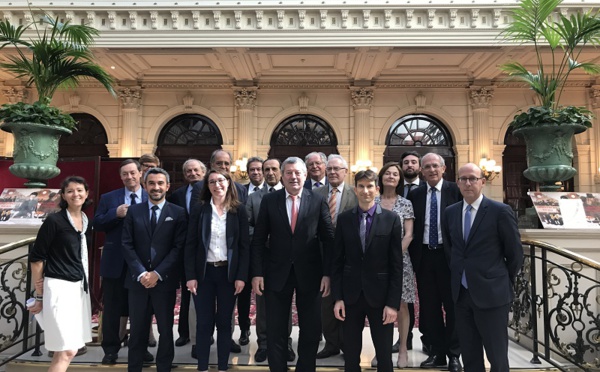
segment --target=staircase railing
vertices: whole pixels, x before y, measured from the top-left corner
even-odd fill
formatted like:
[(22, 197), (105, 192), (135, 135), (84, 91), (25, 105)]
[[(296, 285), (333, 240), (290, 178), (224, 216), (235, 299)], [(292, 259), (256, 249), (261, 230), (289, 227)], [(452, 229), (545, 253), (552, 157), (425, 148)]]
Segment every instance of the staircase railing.
[[(31, 297), (32, 293), (28, 260), (28, 255), (35, 238), (30, 238), (4, 245), (0, 247), (0, 355), (10, 355), (0, 359), (0, 367), (35, 347), (35, 353), (39, 353), (40, 337), (40, 332), (31, 332), (32, 326), (32, 319), (26, 307), (26, 300)], [(16, 252), (19, 248), (28, 246), (27, 252), (23, 254)]]
[(512, 330), (511, 337), (514, 341), (533, 352), (532, 363), (540, 363), (540, 358), (564, 371), (597, 371), (600, 365), (600, 264), (570, 251), (540, 241), (522, 240), (525, 256), (523, 268), (515, 284), (515, 298), (509, 320), (509, 326)]

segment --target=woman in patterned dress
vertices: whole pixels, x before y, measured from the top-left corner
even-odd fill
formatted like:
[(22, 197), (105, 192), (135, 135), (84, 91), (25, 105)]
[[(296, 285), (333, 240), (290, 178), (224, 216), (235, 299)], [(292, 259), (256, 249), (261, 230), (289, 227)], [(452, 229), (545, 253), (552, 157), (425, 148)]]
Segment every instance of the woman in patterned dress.
[(412, 239), (413, 233), (414, 214), (412, 205), (410, 201), (401, 196), (403, 187), (403, 179), (401, 167), (398, 162), (390, 162), (385, 164), (379, 173), (380, 195), (376, 200), (382, 207), (397, 213), (402, 221), (403, 231), (401, 247), (403, 252), (403, 279), (402, 300), (398, 317), (398, 328), (400, 340), (400, 346), (397, 364), (398, 368), (403, 368), (407, 366), (408, 362), (407, 345), (407, 338), (409, 329), (409, 320), (408, 303), (414, 303), (416, 290), (415, 285), (414, 274), (408, 250), (409, 245)]

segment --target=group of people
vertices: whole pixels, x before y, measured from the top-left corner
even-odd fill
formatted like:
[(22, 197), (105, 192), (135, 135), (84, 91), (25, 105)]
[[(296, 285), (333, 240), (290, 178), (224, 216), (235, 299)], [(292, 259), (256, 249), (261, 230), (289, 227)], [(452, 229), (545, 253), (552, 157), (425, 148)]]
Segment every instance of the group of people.
[[(232, 338), (232, 319), (237, 301), (241, 345), (248, 345), (250, 333), (249, 309), (252, 291), (256, 296), (257, 363), (267, 360), (272, 372), (287, 372), (287, 363), (296, 359), (291, 340), (291, 308), (294, 295), (299, 321), (296, 372), (316, 371), (316, 359), (344, 353), (345, 371), (359, 371), (365, 317), (369, 320), (378, 371), (393, 371), (392, 352), (398, 351), (397, 367), (407, 367), (417, 296), (419, 301), (419, 323), (424, 351), (429, 355), (420, 366), (461, 371), (460, 355), (467, 371), (484, 371), (484, 348), (493, 371), (508, 371), (508, 314), (513, 284), (524, 257), (516, 220), (510, 207), (482, 196), (485, 179), (478, 165), (468, 163), (458, 170), (458, 183), (444, 180), (445, 160), (437, 154), (404, 153), (399, 162), (386, 163), (378, 174), (370, 170), (358, 171), (348, 186), (348, 164), (342, 156), (311, 153), (303, 160), (294, 156), (284, 160), (250, 157), (247, 166), (249, 184), (235, 183), (230, 172), (232, 156), (222, 149), (212, 153), (209, 168), (195, 158), (184, 162), (183, 171), (187, 183), (167, 197), (171, 178), (153, 155), (123, 161), (119, 171), (124, 187), (102, 195), (92, 223), (83, 212), (89, 189), (82, 177), (67, 177), (61, 188), (61, 211), (48, 217), (42, 226), (30, 257), (36, 292), (33, 314), (43, 310), (47, 350), (55, 351), (50, 370), (65, 371), (78, 349), (91, 339), (87, 277), (87, 237), (91, 227), (106, 234), (100, 270), (103, 292), (102, 332), (103, 364), (115, 364), (124, 341), (128, 341), (128, 371), (139, 371), (155, 358), (147, 349), (153, 338), (150, 326), (155, 315), (159, 334), (156, 362), (157, 371), (171, 371), (175, 347), (192, 342), (192, 355), (198, 359), (198, 370), (207, 371), (215, 326), (219, 372), (228, 370), (229, 355), (241, 348)], [(177, 288), (182, 288), (179, 336), (174, 342), (173, 327)], [(393, 343), (394, 323), (398, 322), (398, 343)], [(319, 351), (319, 340), (323, 335), (326, 345)], [(129, 339), (124, 331), (129, 316)]]

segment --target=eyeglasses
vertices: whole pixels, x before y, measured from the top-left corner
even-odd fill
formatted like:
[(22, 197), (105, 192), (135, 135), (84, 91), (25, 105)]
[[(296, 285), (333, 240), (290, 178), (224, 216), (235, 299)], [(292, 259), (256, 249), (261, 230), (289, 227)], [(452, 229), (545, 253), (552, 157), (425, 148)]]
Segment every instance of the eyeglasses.
[(218, 179), (211, 180), (207, 183), (212, 186), (216, 185), (217, 183), (221, 184), (225, 184), (227, 181), (227, 179), (225, 178), (220, 178)]
[(475, 177), (460, 177), (459, 179), (458, 177), (458, 182), (462, 184), (466, 184), (468, 180), (469, 184), (473, 184), (477, 182), (479, 180), (484, 178), (482, 177), (479, 178)]
[(327, 167), (326, 170), (328, 172), (332, 172), (332, 171), (337, 173), (338, 172), (342, 170), (346, 170), (348, 168), (340, 167)]
[(441, 165), (437, 163), (432, 163), (434, 164), (428, 164), (424, 166), (423, 165), (423, 169), (427, 170), (432, 169), (437, 169), (441, 167)]
[(141, 165), (143, 169), (147, 169), (155, 167), (156, 167), (158, 166), (152, 163), (142, 163)]

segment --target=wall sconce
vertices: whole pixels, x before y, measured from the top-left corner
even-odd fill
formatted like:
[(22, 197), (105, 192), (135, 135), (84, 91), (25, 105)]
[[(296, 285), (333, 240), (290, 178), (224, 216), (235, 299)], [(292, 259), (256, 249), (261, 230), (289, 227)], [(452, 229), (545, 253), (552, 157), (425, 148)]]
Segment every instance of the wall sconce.
[(234, 165), (230, 166), (230, 170), (233, 176), (240, 180), (247, 180), (248, 178), (247, 167), (247, 162), (248, 160), (245, 156), (244, 158), (236, 160)]
[(488, 181), (491, 181), (498, 176), (501, 171), (501, 166), (496, 165), (496, 161), (492, 159), (488, 159), (484, 157), (482, 157), (479, 163), (479, 167), (481, 168), (483, 177)]
[(352, 175), (354, 176), (357, 172), (362, 171), (369, 169), (377, 173), (377, 168), (376, 168), (372, 166), (372, 161), (368, 160), (357, 160), (355, 164), (351, 165), (350, 168)]

